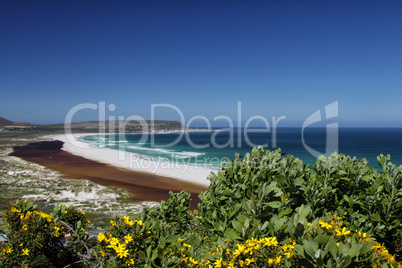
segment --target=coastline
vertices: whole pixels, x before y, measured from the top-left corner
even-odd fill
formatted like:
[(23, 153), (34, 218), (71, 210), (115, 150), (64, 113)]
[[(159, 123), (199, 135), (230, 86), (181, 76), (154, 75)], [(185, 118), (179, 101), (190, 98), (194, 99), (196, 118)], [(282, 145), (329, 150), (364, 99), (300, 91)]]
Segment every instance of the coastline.
[(62, 150), (81, 157), (98, 162), (127, 170), (149, 174), (173, 179), (205, 187), (208, 187), (209, 183), (207, 177), (213, 172), (217, 173), (217, 170), (195, 165), (178, 163), (163, 161), (156, 161), (145, 158), (139, 154), (106, 148), (91, 147), (86, 143), (79, 140), (81, 137), (89, 135), (99, 135), (96, 133), (81, 133), (77, 134), (66, 134), (50, 135), (45, 137), (54, 140), (58, 140), (64, 142)]
[[(49, 135), (40, 137), (36, 142), (14, 147), (12, 152), (7, 156), (11, 158), (14, 157), (21, 159), (26, 163), (33, 163), (59, 174), (65, 179), (72, 179), (72, 184), (78, 184), (82, 181), (91, 181), (99, 185), (105, 186), (113, 192), (120, 191), (111, 189), (118, 188), (125, 190), (129, 195), (120, 201), (124, 203), (141, 204), (152, 202), (160, 202), (169, 198), (169, 192), (179, 192), (184, 190), (191, 194), (190, 209), (196, 209), (199, 202), (198, 195), (207, 190), (206, 186), (149, 173), (132, 170), (92, 160), (69, 152), (63, 149), (63, 142), (59, 140), (51, 140)], [(45, 203), (52, 200), (38, 195), (42, 190), (38, 192), (33, 192), (33, 199), (40, 199)], [(64, 187), (64, 183), (60, 181), (58, 186), (55, 186), (55, 190), (59, 190), (54, 194), (65, 195), (61, 191)], [(87, 202), (92, 203), (96, 200), (84, 198), (82, 205), (86, 205)], [(37, 182), (41, 184), (47, 184), (39, 176)], [(81, 191), (77, 188), (72, 190), (75, 196)], [(21, 183), (26, 184), (23, 180)]]
[[(169, 192), (179, 192), (184, 190), (191, 194), (190, 209), (196, 209), (199, 202), (198, 194), (206, 191), (208, 187), (170, 177), (166, 177), (154, 174), (132, 170), (110, 164), (106, 159), (103, 163), (89, 159), (79, 155), (71, 153), (62, 148), (63, 142), (55, 139), (66, 137), (64, 133), (32, 133), (18, 132), (12, 135), (0, 136), (0, 171), (2, 188), (0, 186), (1, 198), (1, 206), (0, 213), (4, 213), (10, 200), (25, 199), (37, 203), (42, 210), (49, 212), (53, 207), (61, 202), (67, 205), (73, 205), (88, 213), (94, 228), (106, 228), (110, 220), (117, 216), (127, 215), (132, 216), (141, 212), (145, 206), (153, 206), (169, 198)], [(0, 228), (5, 227), (4, 223), (0, 217)], [(90, 133), (77, 134), (77, 136), (98, 134)]]

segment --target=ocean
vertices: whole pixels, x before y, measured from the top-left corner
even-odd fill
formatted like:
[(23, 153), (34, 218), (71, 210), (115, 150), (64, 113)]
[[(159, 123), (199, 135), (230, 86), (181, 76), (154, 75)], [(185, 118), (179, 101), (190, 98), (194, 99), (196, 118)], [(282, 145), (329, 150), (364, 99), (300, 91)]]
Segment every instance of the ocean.
[(135, 134), (90, 135), (82, 137), (81, 141), (88, 143), (94, 147), (102, 147), (136, 153), (152, 160), (171, 161), (200, 165), (212, 168), (218, 168), (222, 161), (231, 161), (237, 153), (243, 155), (250, 153), (253, 147), (260, 146), (270, 150), (281, 148), (282, 152), (300, 158), (305, 164), (314, 165), (319, 154), (329, 155), (334, 151), (359, 158), (366, 158), (371, 166), (378, 166), (377, 156), (381, 154), (391, 154), (391, 162), (398, 165), (402, 165), (402, 128), (341, 128), (337, 129), (317, 128), (306, 128), (303, 133), (302, 128), (279, 128), (275, 130), (260, 129), (256, 128), (252, 129), (237, 128), (235, 129), (216, 129), (216, 131), (207, 131), (203, 130), (183, 133), (152, 134), (148, 135)]

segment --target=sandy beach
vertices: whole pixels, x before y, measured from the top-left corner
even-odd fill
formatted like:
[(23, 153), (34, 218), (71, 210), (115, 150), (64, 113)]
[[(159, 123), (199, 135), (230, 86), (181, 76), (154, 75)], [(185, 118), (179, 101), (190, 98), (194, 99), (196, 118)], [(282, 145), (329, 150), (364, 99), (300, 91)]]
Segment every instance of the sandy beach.
[(50, 136), (52, 139), (64, 142), (62, 149), (67, 152), (98, 162), (129, 170), (151, 174), (159, 176), (171, 178), (198, 185), (207, 187), (210, 182), (206, 179), (211, 172), (216, 172), (216, 170), (189, 164), (175, 163), (164, 161), (155, 161), (145, 158), (138, 154), (105, 148), (98, 148), (90, 147), (87, 143), (79, 141), (80, 137), (88, 135), (96, 135), (93, 133), (88, 133), (86, 134), (81, 134), (67, 135), (69, 134), (54, 135)]
[[(8, 155), (15, 156), (24, 160), (35, 163), (54, 171), (61, 172), (62, 176), (69, 179), (84, 180), (89, 180), (104, 186), (121, 188), (132, 194), (132, 199), (136, 201), (153, 201), (158, 202), (169, 199), (169, 191), (178, 192), (184, 190), (191, 193), (192, 198), (191, 205), (191, 209), (196, 209), (199, 201), (198, 194), (207, 190), (206, 179), (208, 170), (195, 167), (189, 167), (185, 169), (179, 167), (173, 168), (161, 164), (155, 173), (153, 169), (148, 170), (137, 165), (130, 167), (130, 158), (134, 163), (137, 156), (142, 159), (139, 155), (127, 155), (125, 160), (119, 160), (118, 151), (109, 149), (99, 148), (91, 148), (85, 143), (76, 143), (75, 140), (70, 140), (64, 135), (42, 137), (43, 141), (13, 147), (13, 152)], [(51, 137), (54, 141), (48, 141)], [(159, 174), (169, 174), (164, 176)], [(173, 177), (177, 175), (178, 178)]]

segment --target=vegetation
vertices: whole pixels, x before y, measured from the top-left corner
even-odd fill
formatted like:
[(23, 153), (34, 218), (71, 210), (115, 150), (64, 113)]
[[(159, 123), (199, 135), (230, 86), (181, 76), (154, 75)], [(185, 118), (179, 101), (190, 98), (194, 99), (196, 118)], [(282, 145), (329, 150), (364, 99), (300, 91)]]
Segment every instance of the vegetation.
[(91, 238), (85, 231), (87, 221), (84, 213), (71, 206), (56, 206), (50, 214), (39, 212), (31, 202), (13, 202), (4, 215), (7, 226), (7, 239), (1, 247), (0, 266), (5, 267), (312, 267), (402, 267), (399, 263), (402, 255), (402, 232), (400, 223), (402, 206), (402, 167), (391, 164), (389, 156), (378, 156), (379, 168), (368, 167), (366, 161), (335, 153), (328, 158), (320, 157), (314, 166), (303, 165), (302, 161), (289, 155), (285, 156), (280, 150), (270, 151), (256, 148), (244, 158), (237, 156), (232, 162), (223, 164), (219, 172), (209, 176), (211, 183), (208, 190), (201, 194), (197, 211), (189, 211), (190, 194), (184, 192), (173, 194), (158, 206), (144, 209), (136, 218), (124, 216), (111, 221), (109, 230)]
[[(87, 217), (92, 223), (88, 226), (88, 230), (108, 228), (110, 220), (117, 215), (121, 216), (126, 215), (131, 217), (141, 212), (143, 206), (157, 205), (157, 202), (148, 202), (135, 200), (131, 194), (125, 190), (120, 188), (102, 186), (91, 181), (83, 179), (68, 179), (62, 174), (38, 164), (8, 155), (13, 151), (13, 146), (19, 146), (27, 144), (27, 140), (19, 135), (18, 139), (12, 140), (6, 139), (0, 142), (0, 229), (5, 229), (4, 217), (1, 216), (6, 211), (9, 206), (9, 202), (18, 199), (26, 199), (33, 202), (37, 205), (37, 209), (46, 213), (51, 213), (53, 207), (61, 203), (68, 205), (74, 205), (79, 209), (85, 211)], [(31, 136), (28, 141), (33, 142), (43, 140), (43, 137), (37, 139)], [(9, 133), (9, 131), (4, 131), (0, 133)]]

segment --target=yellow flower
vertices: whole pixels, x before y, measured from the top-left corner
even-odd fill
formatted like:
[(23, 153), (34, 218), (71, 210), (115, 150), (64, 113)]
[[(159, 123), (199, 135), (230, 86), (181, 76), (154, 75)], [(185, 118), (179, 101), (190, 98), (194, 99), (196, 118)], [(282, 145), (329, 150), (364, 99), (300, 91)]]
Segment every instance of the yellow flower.
[(350, 234), (350, 230), (349, 232), (346, 228), (347, 227), (343, 227), (342, 231), (337, 230), (339, 229), (334, 230), (337, 232), (337, 236), (345, 236), (349, 234)]
[(191, 245), (184, 243), (183, 244), (184, 247), (191, 248)]
[(234, 252), (234, 256), (235, 258), (239, 256), (245, 249), (246, 248), (245, 245), (239, 244), (237, 244), (237, 248)]
[(132, 225), (134, 224), (133, 220), (132, 222), (128, 216), (123, 216), (124, 223), (127, 225), (133, 226)]
[(124, 244), (120, 244), (119, 246), (114, 248), (116, 253), (117, 253), (117, 256), (121, 258), (126, 257), (127, 257), (128, 253), (128, 251), (125, 246)]
[(13, 249), (9, 247), (7, 247), (5, 251), (5, 253), (12, 253)]
[(103, 242), (101, 241), (106, 240), (105, 234), (102, 232), (98, 234), (98, 238), (97, 238), (99, 242)]
[(333, 228), (333, 226), (325, 222), (322, 221), (320, 222), (319, 223), (322, 228), (324, 228), (328, 229), (328, 230)]
[(12, 207), (11, 210), (12, 213), (18, 212), (19, 213), (22, 211), (20, 210), (19, 210), (14, 207)]
[(131, 260), (127, 260), (126, 263), (126, 264), (130, 265), (134, 265), (135, 264), (133, 259), (129, 259)]
[(216, 260), (214, 264), (215, 264), (215, 268), (219, 268), (222, 267), (223, 262), (222, 264), (222, 258), (218, 259), (220, 260)]
[(31, 250), (27, 249), (23, 249), (22, 252), (23, 252), (22, 255), (27, 255), (28, 256), (29, 255), (29, 251)]
[(371, 237), (368, 237), (366, 233), (358, 232), (358, 236), (361, 238), (362, 238), (363, 241), (368, 242), (369, 242), (370, 238)]
[(276, 238), (277, 237), (267, 237), (269, 238), (264, 238), (264, 243), (265, 241), (264, 245), (269, 247), (270, 246), (275, 246), (275, 248), (278, 244), (278, 242)]
[(288, 258), (290, 258), (294, 255), (292, 253), (288, 252), (284, 253), (284, 255)]
[(390, 256), (388, 259), (388, 263), (391, 265), (393, 265), (391, 264), (395, 262), (395, 260), (394, 256)]
[(269, 264), (273, 264), (274, 263), (274, 259), (270, 258), (267, 260), (268, 265)]
[(128, 234), (123, 238), (125, 238), (125, 242), (126, 244), (132, 241), (133, 239), (131, 235), (129, 234)]
[(114, 237), (111, 237), (109, 241), (111, 245), (117, 245), (119, 243), (119, 239)]
[(281, 256), (277, 256), (279, 257), (276, 257), (275, 264), (279, 264), (281, 261)]
[(138, 225), (143, 226), (144, 225), (142, 221), (143, 220), (135, 220), (135, 221)]
[(28, 228), (28, 227), (25, 223), (22, 227), (22, 230), (26, 231)]
[(334, 215), (329, 215), (330, 220), (340, 220), (341, 218), (342, 217), (332, 216)]
[(256, 261), (253, 259), (248, 259), (248, 257), (245, 261), (246, 266), (247, 266), (251, 265), (249, 264)]
[(286, 244), (282, 246), (282, 248), (284, 251), (293, 250), (294, 250), (294, 246), (289, 244)]
[(191, 257), (190, 256), (189, 260), (192, 264), (196, 265), (200, 263), (193, 258)]
[(178, 242), (182, 243), (180, 242), (183, 242), (183, 239), (180, 239), (179, 237)]
[(112, 220), (110, 220), (110, 224), (113, 226), (117, 226), (116, 222)]
[(102, 257), (106, 257), (104, 256), (106, 255), (104, 251), (102, 251), (100, 252)]

